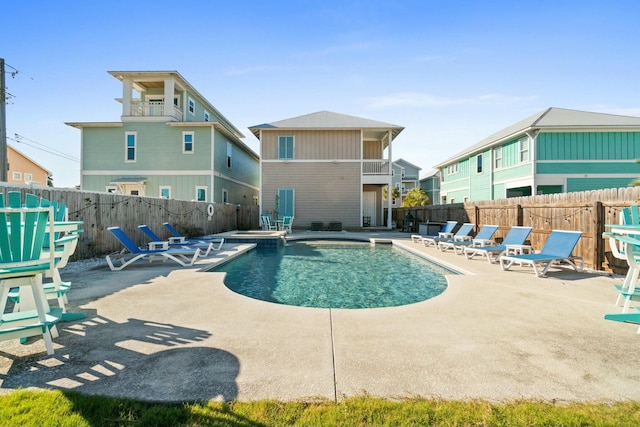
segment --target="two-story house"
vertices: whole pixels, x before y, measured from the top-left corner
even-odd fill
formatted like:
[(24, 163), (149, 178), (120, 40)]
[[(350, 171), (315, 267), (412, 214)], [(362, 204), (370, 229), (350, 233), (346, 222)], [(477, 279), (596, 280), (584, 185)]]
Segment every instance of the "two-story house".
[(176, 71), (109, 71), (110, 75), (122, 82), (122, 97), (116, 100), (122, 104), (122, 115), (118, 122), (70, 122), (65, 124), (81, 130), (81, 190), (102, 191), (176, 199), (239, 204), (257, 204), (259, 191), (259, 159), (256, 153), (241, 141), (243, 134)]
[(7, 183), (24, 184), (36, 184), (45, 186), (49, 185), (51, 174), (51, 172), (40, 165), (18, 150), (7, 144)]
[(386, 200), (387, 218), (384, 217), (383, 187), (392, 185), (391, 159), (392, 151), (392, 142), (404, 128), (397, 125), (326, 111), (306, 115), (250, 127), (250, 131), (260, 140), (261, 193), (261, 212), (279, 216), (290, 215), (295, 216), (294, 227), (310, 228), (313, 222), (331, 223), (340, 222), (344, 228), (357, 228), (368, 222), (372, 226), (391, 226), (391, 199)]
[(398, 159), (392, 163), (393, 170), (392, 177), (392, 186), (398, 188), (401, 198), (392, 201), (392, 206), (397, 207), (402, 206), (402, 203), (408, 191), (419, 186), (419, 175), (421, 168), (403, 159)]
[(419, 183), (420, 187), (425, 191), (429, 198), (431, 204), (441, 204), (440, 191), (440, 172), (436, 169), (432, 169), (424, 174), (422, 178), (420, 178)]
[(556, 108), (548, 108), (492, 135), (436, 166), (440, 172), (441, 183), (440, 194), (442, 204), (483, 200), (491, 200), (511, 197), (623, 187), (627, 186), (640, 175), (640, 164), (635, 162), (640, 156), (640, 117), (633, 117)]

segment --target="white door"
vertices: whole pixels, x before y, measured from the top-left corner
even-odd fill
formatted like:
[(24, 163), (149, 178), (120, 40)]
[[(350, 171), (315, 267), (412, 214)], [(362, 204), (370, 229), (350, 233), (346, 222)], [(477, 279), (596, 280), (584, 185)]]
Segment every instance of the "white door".
[(371, 221), (371, 226), (375, 226), (377, 224), (376, 217), (376, 192), (372, 191), (363, 191), (363, 217), (370, 217)]

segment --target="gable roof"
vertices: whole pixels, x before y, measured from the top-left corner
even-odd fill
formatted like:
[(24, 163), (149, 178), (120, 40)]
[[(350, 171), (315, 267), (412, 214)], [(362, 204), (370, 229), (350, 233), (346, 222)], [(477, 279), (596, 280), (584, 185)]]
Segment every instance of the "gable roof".
[(297, 129), (315, 130), (340, 129), (392, 130), (392, 140), (405, 128), (396, 125), (358, 117), (327, 111), (318, 112), (264, 124), (249, 127), (249, 130), (259, 139), (260, 129), (286, 129), (290, 130)]
[(614, 130), (629, 129), (640, 131), (640, 117), (626, 116), (550, 107), (501, 130), (437, 165), (436, 169), (486, 148), (505, 142), (509, 139), (531, 132), (547, 129), (585, 130), (590, 129), (597, 130), (610, 129)]
[(419, 172), (422, 168), (405, 160), (401, 158), (400, 158), (392, 162), (395, 164), (402, 165), (406, 165), (413, 168), (418, 170)]

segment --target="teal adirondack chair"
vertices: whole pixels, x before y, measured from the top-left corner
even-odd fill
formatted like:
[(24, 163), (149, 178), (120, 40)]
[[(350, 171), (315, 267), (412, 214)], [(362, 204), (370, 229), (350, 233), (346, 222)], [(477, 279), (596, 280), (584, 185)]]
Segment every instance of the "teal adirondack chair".
[[(59, 321), (62, 310), (58, 308), (51, 310), (49, 309), (42, 284), (42, 275), (55, 267), (55, 252), (50, 250), (48, 258), (41, 258), (45, 232), (49, 232), (49, 246), (54, 247), (53, 221), (48, 220), (53, 217), (53, 207), (41, 207), (41, 202), (36, 195), (27, 194), (23, 205), (20, 192), (9, 192), (7, 196), (8, 206), (6, 208), (4, 195), (0, 194), (0, 331), (0, 340), (5, 340), (42, 335), (45, 343), (46, 350), (49, 355), (54, 353), (52, 338), (58, 336), (54, 325)], [(20, 286), (22, 310), (16, 312), (5, 313), (9, 290)], [(49, 205), (45, 200), (44, 205)]]

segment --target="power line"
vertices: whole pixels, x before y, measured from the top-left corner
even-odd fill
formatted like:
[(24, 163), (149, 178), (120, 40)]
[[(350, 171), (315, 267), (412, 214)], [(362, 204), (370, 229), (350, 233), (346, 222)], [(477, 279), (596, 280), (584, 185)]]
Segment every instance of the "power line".
[[(31, 147), (65, 159), (79, 163), (81, 161), (75, 157), (68, 154), (57, 151), (51, 151), (55, 149), (53, 149), (36, 141), (30, 139), (16, 133), (14, 134), (15, 138), (8, 137), (6, 138), (17, 143), (26, 145)], [(25, 140), (32, 143), (25, 142)]]

